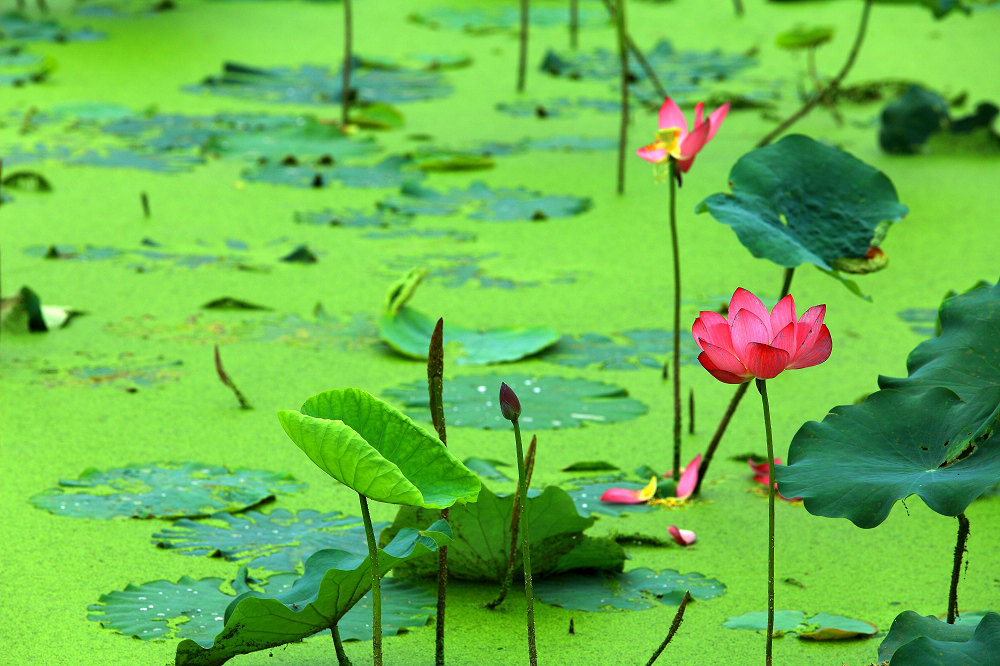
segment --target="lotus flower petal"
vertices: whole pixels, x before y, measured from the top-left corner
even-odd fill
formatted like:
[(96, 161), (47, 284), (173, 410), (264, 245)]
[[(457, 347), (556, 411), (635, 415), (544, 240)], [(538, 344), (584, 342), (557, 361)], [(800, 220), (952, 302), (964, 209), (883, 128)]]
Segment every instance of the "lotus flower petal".
[(730, 103), (727, 102), (711, 113), (708, 120), (710, 124), (710, 131), (708, 136), (708, 140), (712, 139), (718, 130), (730, 109)]
[(794, 358), (798, 350), (796, 346), (796, 329), (797, 325), (794, 321), (788, 324), (784, 328), (780, 329), (771, 344), (773, 347), (784, 350), (789, 356), (789, 358)]
[(682, 546), (687, 546), (693, 544), (697, 538), (694, 531), (680, 529), (673, 525), (668, 527), (668, 531), (676, 543)]
[(667, 159), (668, 155), (661, 143), (654, 143), (636, 150), (636, 154), (643, 159), (649, 162), (656, 164), (664, 162)]
[(721, 314), (713, 311), (702, 311), (692, 327), (692, 332), (700, 347), (699, 337), (734, 354), (729, 324)]
[(675, 127), (681, 129), (683, 134), (688, 133), (688, 126), (683, 113), (675, 102), (668, 97), (661, 106), (659, 113), (658, 126), (661, 130)]
[[(740, 310), (746, 309), (752, 312), (763, 322), (769, 327), (770, 319), (770, 314), (768, 310), (760, 300), (760, 299), (746, 289), (738, 288), (731, 299), (729, 307), (727, 320), (731, 326), (735, 317)], [(769, 328), (768, 329), (769, 336), (768, 341), (774, 337)]]
[(684, 499), (690, 496), (693, 492), (697, 484), (700, 465), (702, 460), (701, 454), (698, 454), (684, 470), (676, 487), (676, 497), (679, 499)]
[(787, 366), (790, 369), (799, 369), (817, 365), (827, 360), (832, 353), (832, 339), (827, 325), (822, 325), (817, 335), (812, 335), (803, 343), (798, 352)]
[[(747, 369), (743, 363), (732, 353), (705, 340), (700, 340), (699, 344), (703, 350), (703, 354), (699, 356), (699, 360), (702, 355), (706, 356), (711, 363), (712, 368), (716, 369), (739, 376), (748, 375)], [(707, 370), (709, 366), (705, 366)]]
[(706, 353), (702, 352), (698, 357), (698, 360), (705, 369), (717, 379), (725, 383), (732, 384), (740, 384), (745, 382), (753, 377), (748, 373), (736, 374), (722, 370), (714, 365)]
[(775, 306), (771, 312), (770, 317), (770, 327), (772, 332), (776, 335), (786, 327), (789, 323), (796, 323), (796, 319), (794, 301), (790, 295), (785, 295)]
[(652, 477), (650, 483), (642, 489), (637, 490), (622, 488), (610, 488), (604, 492), (600, 498), (602, 502), (621, 504), (638, 504), (646, 502), (655, 494), (657, 483), (656, 477)]
[(686, 135), (680, 140), (679, 145), (680, 158), (678, 160), (678, 167), (680, 171), (686, 173), (690, 168), (693, 163), (695, 157), (708, 141), (708, 136), (710, 129), (709, 123), (703, 123), (692, 132)]
[(747, 370), (751, 372), (753, 376), (762, 379), (770, 379), (781, 373), (788, 365), (790, 355), (784, 350), (761, 343), (750, 343), (746, 348), (744, 355)]
[(753, 343), (769, 344), (772, 338), (766, 324), (755, 314), (749, 310), (741, 310), (731, 321), (731, 332), (734, 350), (736, 354), (743, 363), (747, 364), (746, 350), (747, 346)]

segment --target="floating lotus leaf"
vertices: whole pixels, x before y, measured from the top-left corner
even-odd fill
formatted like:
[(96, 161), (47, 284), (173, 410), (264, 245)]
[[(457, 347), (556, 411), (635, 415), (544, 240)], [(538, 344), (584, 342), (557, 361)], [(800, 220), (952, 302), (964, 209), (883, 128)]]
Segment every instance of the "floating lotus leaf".
[(203, 145), (202, 150), (208, 153), (257, 159), (280, 160), (293, 155), (296, 161), (308, 158), (324, 158), (332, 163), (351, 157), (371, 155), (381, 148), (369, 137), (362, 138), (345, 135), (338, 127), (321, 122), (310, 116), (303, 116), (293, 123), (274, 126), (261, 131), (230, 131), (214, 133)]
[[(662, 329), (636, 329), (619, 333), (622, 343), (612, 337), (598, 333), (586, 333), (575, 336), (563, 336), (554, 346), (547, 350), (541, 358), (558, 364), (581, 368), (593, 365), (602, 370), (633, 370), (642, 367), (663, 370), (663, 358), (672, 350), (672, 333)], [(700, 351), (691, 335), (681, 335), (681, 364), (695, 364)]]
[(976, 625), (964, 623), (948, 624), (930, 616), (923, 617), (912, 611), (905, 611), (895, 618), (889, 632), (879, 647), (878, 660), (891, 666), (952, 666), (960, 664), (983, 665), (995, 663), (1000, 639), (1000, 614), (993, 612), (983, 614)]
[[(323, 550), (312, 555), (306, 563), (303, 575), (286, 590), (272, 597), (253, 591), (242, 594), (230, 603), (225, 612), (223, 625), (214, 639), (183, 640), (177, 647), (175, 666), (219, 666), (235, 656), (299, 641), (314, 634), (337, 625), (341, 619), (369, 591), (372, 578), (371, 561), (368, 556), (362, 557), (336, 550)], [(383, 575), (402, 562), (429, 554), (450, 541), (451, 532), (445, 521), (437, 521), (424, 531), (402, 530), (379, 554), (379, 575)]]
[[(248, 511), (235, 515), (221, 513), (211, 516), (212, 520), (226, 523), (225, 527), (187, 519), (178, 520), (169, 527), (153, 534), (153, 545), (186, 555), (221, 557), (228, 561), (238, 562), (252, 568), (283, 572), (295, 572), (317, 550), (329, 548), (345, 551), (360, 556), (368, 553), (366, 538), (361, 518), (345, 517), (339, 512), (323, 514), (308, 509), (293, 513), (283, 509), (276, 509), (267, 515), (254, 511)], [(376, 534), (389, 523), (376, 523), (374, 527)]]
[(445, 508), (457, 502), (474, 502), (481, 486), (479, 479), (455, 458), (438, 438), (386, 403), (361, 390), (351, 388), (323, 392), (308, 399), (298, 412), (284, 409), (278, 413), (280, 422), (288, 435), (321, 469), (357, 492), (377, 501), (433, 508)]
[[(584, 518), (577, 513), (573, 501), (563, 489), (549, 485), (539, 495), (529, 496), (525, 513), (533, 576), (538, 579), (575, 569), (622, 571), (626, 557), (624, 550), (611, 539), (590, 537), (582, 533), (594, 524), (597, 518)], [(453, 532), (453, 541), (448, 547), (448, 577), (468, 580), (500, 582), (505, 577), (510, 547), (513, 504), (513, 494), (498, 496), (484, 486), (477, 502), (451, 508), (448, 520)], [(391, 538), (401, 529), (422, 524), (433, 517), (434, 512), (418, 508), (402, 507), (390, 527), (383, 531), (380, 540), (384, 542)], [(400, 571), (408, 575), (431, 576), (437, 572), (436, 562), (430, 559), (407, 562)], [(522, 571), (519, 546), (514, 571)]]
[(597, 514), (613, 516), (621, 516), (630, 512), (644, 513), (654, 510), (654, 507), (645, 503), (633, 504), (619, 504), (604, 502), (600, 499), (605, 491), (613, 487), (635, 490), (641, 490), (646, 484), (618, 480), (610, 481), (590, 481), (578, 479), (569, 483), (576, 483), (579, 487), (569, 491), (569, 495), (572, 497), (580, 515), (585, 517)]
[(291, 476), (267, 471), (239, 469), (231, 471), (227, 468), (191, 462), (182, 464), (165, 463), (130, 466), (103, 471), (88, 469), (76, 480), (60, 480), (58, 488), (48, 490), (31, 498), (31, 504), (59, 515), (87, 518), (172, 518), (209, 516), (220, 511), (231, 512), (241, 511), (273, 498), (278, 493), (290, 494), (306, 487)]
[(40, 41), (62, 43), (73, 41), (89, 42), (99, 40), (105, 37), (104, 33), (94, 31), (87, 28), (73, 31), (61, 26), (55, 20), (32, 20), (27, 14), (17, 11), (8, 11), (0, 15), (0, 40), (15, 42), (29, 42)]
[[(431, 28), (444, 28), (462, 30), (470, 33), (481, 34), (516, 29), (520, 20), (520, 14), (517, 9), (509, 7), (473, 8), (433, 7), (411, 14), (408, 19)], [(533, 6), (529, 14), (530, 24), (534, 26), (547, 26), (566, 25), (568, 21), (568, 12), (562, 8), (539, 6)], [(578, 11), (578, 21), (581, 26), (595, 27), (608, 24), (608, 14), (604, 9), (583, 7)]]
[[(853, 292), (862, 295), (856, 284), (840, 274), (840, 270), (870, 270), (885, 262), (875, 260), (882, 252), (877, 248), (891, 223), (901, 220), (909, 209), (900, 203), (891, 181), (879, 171), (845, 152), (801, 135), (790, 135), (769, 146), (751, 151), (738, 160), (728, 176), (733, 193), (713, 194), (698, 205), (698, 213), (708, 212), (719, 221), (733, 228), (741, 243), (756, 257), (765, 258), (783, 267), (790, 268), (810, 262), (844, 283)], [(855, 265), (863, 260), (866, 265), (860, 268)]]
[(712, 599), (724, 594), (726, 586), (718, 580), (707, 578), (696, 572), (684, 574), (669, 569), (658, 572), (643, 568), (623, 573), (599, 574), (567, 574), (535, 582), (534, 596), (542, 602), (571, 610), (591, 611), (638, 610), (653, 608), (658, 604), (669, 605), (679, 605), (686, 592), (690, 592), (691, 597), (698, 600)]
[(471, 457), (463, 460), (464, 465), (483, 479), (490, 481), (511, 481), (512, 479), (497, 468), (504, 467), (510, 467), (509, 463), (491, 459), (484, 459), (476, 457)]
[[(787, 633), (796, 634), (798, 638), (823, 641), (874, 637), (878, 627), (870, 623), (842, 616), (825, 613), (818, 613), (807, 618), (802, 611), (775, 611), (773, 629), (776, 636)], [(730, 618), (723, 623), (724, 627), (732, 629), (745, 629), (767, 631), (767, 614), (764, 610)]]
[(776, 46), (786, 49), (792, 49), (813, 48), (828, 42), (833, 38), (835, 30), (832, 26), (812, 26), (808, 27), (800, 25), (792, 29), (778, 34), (775, 39)]
[(458, 213), (468, 208), (467, 217), (489, 221), (542, 220), (572, 216), (585, 212), (592, 206), (591, 198), (566, 195), (547, 195), (524, 188), (493, 188), (481, 181), (475, 181), (464, 189), (453, 188), (447, 191), (439, 191), (412, 183), (405, 184), (400, 191), (400, 195), (388, 197), (378, 204), (380, 208), (405, 215), (449, 215)]
[(789, 449), (788, 464), (775, 468), (779, 491), (786, 497), (802, 496), (806, 510), (815, 515), (848, 518), (859, 527), (872, 528), (884, 521), (895, 501), (917, 493), (933, 511), (955, 517), (1000, 478), (1000, 439), (990, 436), (998, 420), (1000, 386), (984, 389), (967, 402), (947, 388), (938, 387), (915, 391), (881, 390), (859, 405), (835, 407), (822, 423), (808, 422), (795, 434)]
[(337, 182), (346, 187), (367, 188), (382, 188), (397, 187), (405, 183), (415, 182), (424, 179), (424, 173), (415, 167), (412, 158), (394, 154), (374, 165), (346, 165), (326, 166), (322, 163), (306, 164), (297, 163), (289, 165), (282, 162), (274, 162), (249, 168), (242, 173), (242, 177), (247, 180), (307, 188), (319, 188)]
[[(523, 410), (519, 423), (530, 430), (554, 429), (579, 426), (585, 423), (610, 423), (634, 419), (646, 413), (649, 409), (638, 400), (629, 397), (626, 389), (607, 383), (577, 378), (573, 379), (556, 376), (538, 376), (519, 374), (454, 376), (444, 385), (443, 398), (448, 426), (464, 426), (488, 429), (510, 429), (509, 421), (502, 418), (496, 396), (501, 382), (505, 382), (517, 391)], [(387, 397), (396, 401), (420, 418), (427, 418), (429, 403), (425, 382), (410, 382), (384, 392)]]

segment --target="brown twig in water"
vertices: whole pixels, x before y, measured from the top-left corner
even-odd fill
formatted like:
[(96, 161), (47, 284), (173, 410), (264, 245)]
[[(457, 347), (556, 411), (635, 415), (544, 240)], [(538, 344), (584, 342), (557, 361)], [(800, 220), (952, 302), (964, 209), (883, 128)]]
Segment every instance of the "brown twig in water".
[(681, 601), (680, 605), (674, 617), (667, 635), (665, 639), (652, 655), (645, 666), (652, 666), (672, 639), (681, 624), (687, 603), (691, 600), (690, 594), (687, 590)]
[(253, 409), (245, 397), (225, 371), (222, 364), (219, 347), (216, 343), (214, 350), (215, 366), (219, 377), (223, 384), (232, 390), (239, 402), (240, 409), (247, 410)]
[[(499, 606), (505, 599), (511, 585), (516, 556), (519, 533), (518, 524), (518, 517), (520, 513), (520, 488), (515, 493), (512, 513), (512, 517), (510, 529), (511, 533), (511, 541), (507, 565), (500, 592), (497, 598), (487, 604), (486, 608), (492, 610)], [(526, 454), (525, 460), (526, 490), (530, 485), (533, 470), (537, 445), (537, 437), (533, 435)]]

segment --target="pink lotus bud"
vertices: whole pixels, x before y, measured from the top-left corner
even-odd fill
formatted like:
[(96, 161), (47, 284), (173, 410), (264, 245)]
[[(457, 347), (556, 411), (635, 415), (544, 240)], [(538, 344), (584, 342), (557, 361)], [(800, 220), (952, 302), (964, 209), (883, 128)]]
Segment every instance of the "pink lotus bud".
[(521, 413), (521, 406), (515, 393), (506, 383), (502, 382), (499, 393), (499, 397), (501, 412), (504, 418), (511, 421), (517, 420)]

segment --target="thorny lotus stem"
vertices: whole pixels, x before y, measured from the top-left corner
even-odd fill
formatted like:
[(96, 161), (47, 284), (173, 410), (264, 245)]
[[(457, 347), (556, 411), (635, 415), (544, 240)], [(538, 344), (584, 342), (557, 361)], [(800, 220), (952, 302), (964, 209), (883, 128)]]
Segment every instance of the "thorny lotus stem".
[(676, 612), (666, 637), (659, 647), (655, 651), (645, 666), (652, 666), (669, 643), (678, 629), (682, 621), (686, 606), (691, 598), (689, 591), (686, 591)]
[(347, 656), (344, 650), (338, 626), (334, 625), (331, 630), (338, 662), (338, 666), (353, 666), (350, 660)]
[(947, 624), (953, 624), (959, 615), (958, 610), (957, 593), (960, 571), (964, 552), (966, 551), (966, 544), (970, 528), (969, 522), (963, 512), (957, 516), (959, 524), (957, 539), (954, 555), (954, 559), (949, 594), (947, 617)]
[(873, 0), (865, 0), (863, 11), (854, 43), (846, 61), (836, 76), (819, 92), (806, 101), (804, 105), (758, 142), (757, 148), (766, 146), (783, 133), (791, 126), (807, 114), (819, 103), (823, 101), (838, 89), (840, 84), (853, 66), (858, 54), (866, 32)]
[[(700, 491), (703, 482), (707, 475), (708, 469), (720, 442), (736, 409), (749, 387), (749, 381), (738, 386), (720, 421), (707, 449), (699, 471), (699, 477), (693, 494), (697, 495)], [(787, 267), (784, 271), (783, 281), (779, 300), (789, 293), (791, 284), (795, 269)]]
[(774, 568), (775, 478), (772, 433), (768, 399), (765, 380), (759, 379), (754, 380), (762, 399), (767, 448), (768, 468), (768, 496), (769, 500), (768, 509), (768, 611), (766, 641), (766, 666), (772, 666), (772, 649), (774, 618)]
[(352, 17), (351, 0), (344, 0), (344, 58), (342, 76), (341, 117), (341, 126), (344, 127), (349, 123), (350, 89), (351, 70), (353, 65), (352, 58), (352, 38), (353, 34), (352, 25)]
[(570, 48), (574, 50), (578, 48), (579, 10), (578, 0), (570, 0), (569, 5), (569, 22), (570, 44)]
[[(666, 90), (657, 76), (654, 70), (626, 31), (624, 37), (627, 46), (633, 56), (643, 69), (646, 75), (656, 89), (658, 97), (664, 98), (668, 97)], [(616, 11), (612, 0), (602, 0), (612, 19), (616, 21)]]
[[(432, 334), (429, 347), (427, 372), (428, 376), (429, 403), (433, 425), (441, 442), (447, 446), (447, 440), (443, 401), (443, 319), (439, 318)], [(438, 550), (437, 595), (435, 666), (444, 666), (444, 647), (447, 585), (448, 573), (447, 565), (448, 551), (447, 546), (440, 546)], [(447, 521), (449, 517), (449, 511), (446, 507), (440, 513), (441, 519)]]
[(381, 603), (380, 583), (381, 577), (379, 573), (378, 550), (366, 497), (359, 493), (360, 503), (367, 539), (372, 569), (372, 606), (373, 656), (374, 666), (383, 666), (382, 654)]
[(524, 458), (518, 419), (514, 418), (512, 422), (514, 428), (519, 480), (519, 492), (522, 499), (519, 509), (519, 529), (521, 536), (521, 545), (525, 585), (529, 662), (530, 666), (537, 666), (537, 651), (536, 647), (533, 602), (533, 586), (531, 573), (530, 554), (527, 531), (525, 523), (525, 509), (527, 502), (527, 481)]
[(527, 52), (529, 24), (529, 5), (528, 0), (520, 0), (520, 25), (519, 48), (519, 55), (516, 92), (523, 92), (525, 87)]
[(670, 158), (668, 171), (669, 187), (669, 213), (673, 266), (674, 289), (673, 318), (673, 374), (672, 378), (674, 414), (673, 431), (673, 468), (672, 477), (675, 482), (679, 482), (681, 469), (681, 427), (680, 366), (680, 297), (681, 293), (680, 278), (680, 264), (679, 245), (676, 218), (676, 178), (678, 166), (675, 159)]
[[(510, 528), (511, 540), (506, 569), (500, 592), (497, 598), (487, 604), (486, 608), (492, 610), (502, 604), (505, 599), (511, 585), (518, 546), (521, 497), (520, 486), (515, 493), (512, 508), (512, 518)], [(528, 448), (525, 460), (526, 473), (525, 488), (530, 487), (536, 453), (537, 437), (533, 436)]]
[(628, 58), (625, 40), (625, 0), (617, 0), (617, 7), (616, 26), (619, 55), (621, 66), (621, 103), (617, 174), (617, 191), (619, 195), (624, 194), (625, 182), (625, 158), (629, 112), (628, 65)]

